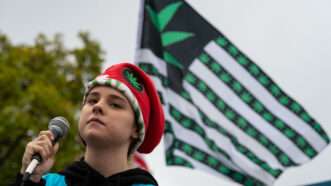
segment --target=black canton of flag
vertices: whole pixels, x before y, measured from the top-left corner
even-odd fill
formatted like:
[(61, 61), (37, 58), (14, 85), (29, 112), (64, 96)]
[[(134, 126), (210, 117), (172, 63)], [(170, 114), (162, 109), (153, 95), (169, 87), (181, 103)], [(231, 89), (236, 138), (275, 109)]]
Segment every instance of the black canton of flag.
[(244, 185), (271, 185), (287, 167), (299, 165), (310, 160), (326, 147), (329, 142), (329, 138), (319, 123), (310, 116), (301, 105), (291, 98), (259, 67), (210, 24), (189, 5), (185, 1), (165, 0), (145, 0), (143, 7), (139, 43), (135, 62), (145, 71), (150, 74), (157, 86), (166, 116), (165, 142), (166, 148), (166, 159), (168, 165), (178, 165), (203, 170), (216, 175), (227, 178)]
[[(173, 17), (163, 29), (159, 31), (155, 26), (151, 20), (150, 15), (147, 10), (144, 13), (144, 17), (148, 19), (143, 19), (143, 23), (142, 32), (144, 33), (141, 38), (141, 48), (148, 48), (152, 50), (154, 54), (162, 59), (165, 51), (175, 57), (179, 61), (181, 66), (171, 65), (167, 65), (168, 77), (170, 84), (169, 86), (174, 90), (179, 91), (182, 87), (182, 82), (183, 76), (187, 71), (187, 69), (196, 57), (203, 51), (203, 47), (210, 41), (218, 37), (220, 33), (208, 23), (202, 19), (200, 15), (194, 11), (189, 5), (182, 1), (163, 0), (156, 2), (152, 1), (145, 3), (151, 7), (155, 12), (159, 12), (172, 3), (185, 3), (179, 7), (176, 13), (176, 18)], [(193, 36), (166, 46), (162, 45), (161, 35), (168, 32), (177, 32), (183, 32), (192, 34)], [(193, 11), (195, 14), (189, 13)]]

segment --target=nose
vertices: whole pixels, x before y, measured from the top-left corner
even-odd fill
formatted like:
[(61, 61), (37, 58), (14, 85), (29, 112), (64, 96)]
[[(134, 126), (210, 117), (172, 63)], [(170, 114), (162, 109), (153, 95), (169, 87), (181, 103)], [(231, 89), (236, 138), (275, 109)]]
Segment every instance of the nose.
[(101, 100), (98, 101), (98, 102), (93, 105), (92, 112), (95, 114), (103, 114), (104, 113), (102, 104), (103, 104)]

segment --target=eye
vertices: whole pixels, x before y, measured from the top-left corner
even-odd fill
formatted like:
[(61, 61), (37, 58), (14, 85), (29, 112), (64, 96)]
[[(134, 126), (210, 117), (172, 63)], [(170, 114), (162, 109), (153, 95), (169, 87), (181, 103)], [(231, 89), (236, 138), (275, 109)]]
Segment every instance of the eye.
[(95, 98), (90, 98), (92, 97), (88, 98), (87, 99), (87, 103), (91, 105), (95, 104), (95, 102), (96, 104), (98, 100)]
[(113, 102), (109, 102), (109, 106), (112, 108), (119, 109), (123, 108), (123, 105), (120, 103), (119, 103), (112, 101)]

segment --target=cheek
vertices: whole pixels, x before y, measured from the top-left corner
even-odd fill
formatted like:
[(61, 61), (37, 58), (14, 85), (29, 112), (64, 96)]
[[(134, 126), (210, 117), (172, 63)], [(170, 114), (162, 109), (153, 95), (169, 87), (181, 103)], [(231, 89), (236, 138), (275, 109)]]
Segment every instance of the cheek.
[(128, 113), (127, 113), (125, 117), (123, 118), (125, 118), (125, 122), (127, 125), (127, 127), (133, 127), (135, 120), (134, 115), (135, 114), (130, 112)]
[(87, 116), (88, 118), (87, 111), (86, 107), (83, 107), (81, 110), (79, 116), (80, 114), (79, 119), (78, 126), (79, 130), (83, 127), (84, 123), (88, 122), (87, 121)]
[(126, 120), (127, 124), (127, 127), (129, 131), (129, 135), (131, 136), (135, 133), (136, 129), (135, 124), (136, 126), (135, 121), (134, 114), (133, 114), (131, 115), (129, 116), (131, 117), (127, 117), (127, 122)]
[(114, 114), (113, 119), (114, 123), (118, 123), (114, 126), (120, 128), (123, 128), (123, 130), (128, 130), (132, 128), (133, 128), (133, 127), (135, 120), (133, 114), (129, 113), (122, 113), (120, 114)]
[(81, 132), (82, 125), (83, 121), (82, 123), (82, 117), (81, 115), (79, 119), (78, 126), (79, 132)]
[(126, 121), (124, 122), (126, 122), (126, 126), (128, 129), (132, 129), (134, 127), (135, 123), (134, 118), (130, 117), (131, 118), (128, 117)]

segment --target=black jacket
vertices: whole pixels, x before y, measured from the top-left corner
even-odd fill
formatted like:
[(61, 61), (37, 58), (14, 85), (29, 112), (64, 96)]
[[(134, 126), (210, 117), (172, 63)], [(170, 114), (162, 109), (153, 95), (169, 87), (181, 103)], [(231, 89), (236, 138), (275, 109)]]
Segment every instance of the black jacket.
[[(156, 181), (151, 174), (144, 170), (137, 168), (132, 169), (122, 172), (113, 175), (108, 177), (105, 177), (88, 165), (84, 160), (80, 160), (67, 167), (65, 170), (58, 173), (53, 173), (47, 174), (41, 179), (40, 183), (34, 183), (30, 181), (26, 182), (23, 186), (45, 186), (47, 181), (49, 185), (51, 181), (54, 186), (107, 186), (156, 186), (158, 185)], [(18, 175), (15, 182), (12, 186), (21, 186), (22, 175)]]

